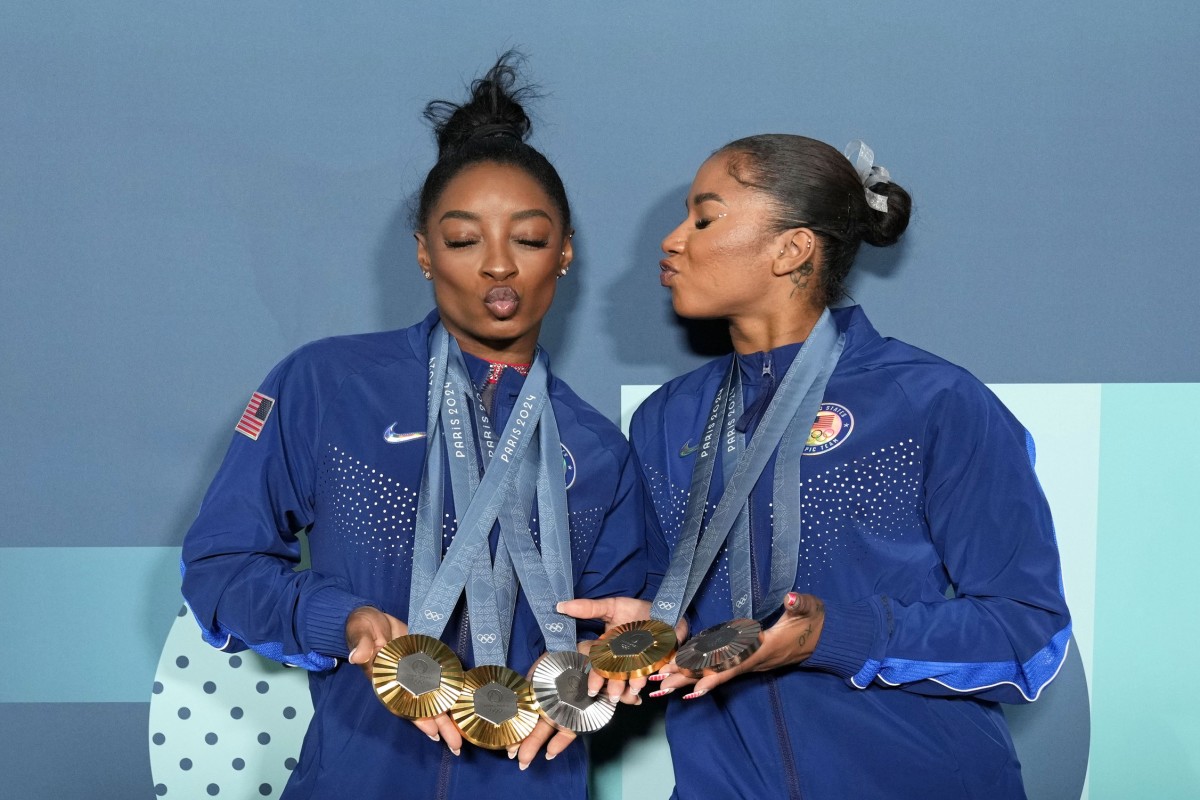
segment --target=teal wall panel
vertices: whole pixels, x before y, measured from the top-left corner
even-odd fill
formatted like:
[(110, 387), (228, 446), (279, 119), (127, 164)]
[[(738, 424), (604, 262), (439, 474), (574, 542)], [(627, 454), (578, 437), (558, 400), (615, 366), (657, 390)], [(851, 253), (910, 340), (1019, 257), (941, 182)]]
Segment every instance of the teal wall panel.
[(1096, 629), (1091, 777), (1091, 796), (1096, 800), (1132, 798), (1192, 798), (1200, 796), (1200, 708), (1191, 684), (1200, 649), (1191, 590), (1200, 567), (1200, 516), (1196, 509), (1200, 471), (1200, 384), (1103, 386), (1100, 491), (1100, 515), (1096, 583)]
[(49, 703), (147, 703), (163, 643), (182, 601), (179, 586), (179, 548), (161, 547), (99, 548), (8, 548), (0, 548), (0, 629), (0, 641), (5, 642), (6, 656), (0, 660), (0, 702)]

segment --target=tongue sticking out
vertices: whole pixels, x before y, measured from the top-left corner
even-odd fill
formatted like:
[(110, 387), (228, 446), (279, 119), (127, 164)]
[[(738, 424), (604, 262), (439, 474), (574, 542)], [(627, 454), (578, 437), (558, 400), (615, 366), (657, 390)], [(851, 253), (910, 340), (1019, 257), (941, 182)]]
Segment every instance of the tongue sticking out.
[(515, 291), (508, 287), (497, 287), (488, 291), (484, 299), (485, 305), (497, 319), (507, 319), (515, 314), (519, 304), (519, 298)]

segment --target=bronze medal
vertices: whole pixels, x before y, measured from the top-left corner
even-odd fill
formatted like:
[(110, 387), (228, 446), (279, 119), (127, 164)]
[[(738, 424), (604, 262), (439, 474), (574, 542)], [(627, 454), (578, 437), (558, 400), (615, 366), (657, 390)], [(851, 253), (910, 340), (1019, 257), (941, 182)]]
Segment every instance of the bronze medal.
[(372, 682), (377, 696), (392, 713), (407, 719), (419, 719), (437, 716), (447, 711), (453, 706), (463, 688), (464, 676), (461, 664), (451, 649), (438, 639), (419, 634), (410, 634), (390, 641), (375, 657), (372, 667)]
[(608, 679), (626, 680), (651, 674), (669, 662), (676, 649), (677, 639), (673, 627), (662, 621), (651, 619), (624, 624), (608, 631), (592, 646), (589, 655), (593, 670)]
[(539, 718), (538, 704), (530, 683), (514, 671), (505, 667), (486, 665), (473, 668), (465, 673), (463, 690), (450, 712), (453, 719), (465, 739), (475, 745), (490, 749), (504, 749), (520, 742), (532, 732)]
[(725, 671), (743, 662), (755, 652), (761, 644), (763, 636), (761, 624), (751, 619), (737, 619), (708, 628), (687, 641), (675, 654), (675, 662), (683, 674), (697, 679), (708, 675)]
[(604, 694), (593, 697), (587, 695), (587, 680), (588, 658), (577, 651), (563, 651), (544, 654), (535, 665), (531, 681), (542, 715), (555, 727), (579, 733), (589, 733), (600, 729), (612, 718), (617, 704)]

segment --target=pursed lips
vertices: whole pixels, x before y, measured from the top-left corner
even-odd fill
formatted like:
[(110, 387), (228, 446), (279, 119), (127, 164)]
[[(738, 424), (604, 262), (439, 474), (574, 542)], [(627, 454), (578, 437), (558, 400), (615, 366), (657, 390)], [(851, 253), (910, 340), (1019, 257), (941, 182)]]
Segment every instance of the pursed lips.
[(660, 270), (660, 284), (664, 286), (669, 286), (674, 277), (678, 272), (673, 266), (668, 259), (664, 259), (659, 262)]

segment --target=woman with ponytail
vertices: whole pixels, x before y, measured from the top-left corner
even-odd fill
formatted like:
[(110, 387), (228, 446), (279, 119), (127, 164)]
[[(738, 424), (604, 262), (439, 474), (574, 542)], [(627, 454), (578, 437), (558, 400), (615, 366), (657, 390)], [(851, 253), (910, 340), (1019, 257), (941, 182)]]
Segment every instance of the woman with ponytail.
[[(229, 652), (247, 648), (310, 672), (314, 715), (284, 798), (584, 798), (587, 778), (586, 748), (570, 745), (577, 732), (603, 723), (616, 705), (611, 697), (587, 698), (573, 620), (555, 612), (557, 600), (637, 594), (644, 585), (643, 493), (627, 445), (617, 428), (553, 376), (537, 338), (559, 280), (567, 276), (572, 260), (570, 209), (562, 182), (549, 160), (526, 142), (531, 127), (510, 53), (473, 85), (466, 103), (432, 102), (425, 111), (438, 137), (438, 159), (422, 186), (415, 222), (418, 266), (432, 284), (436, 308), (419, 324), (402, 330), (328, 339), (305, 346), (279, 364), (254, 394), (183, 548), (184, 593), (207, 641)], [(570, 716), (538, 719), (553, 708), (544, 692), (557, 690)], [(312, 568), (300, 570), (299, 532), (307, 529)], [(557, 657), (547, 689), (531, 671)]]
[(678, 798), (1023, 798), (1020, 768), (999, 704), (1035, 701), (1063, 663), (1071, 632), (1050, 513), (1032, 468), (1032, 445), (1023, 427), (987, 388), (965, 370), (899, 341), (879, 336), (858, 306), (835, 307), (861, 244), (889, 247), (902, 236), (909, 222), (911, 198), (858, 142), (843, 155), (824, 143), (796, 135), (759, 135), (726, 144), (700, 167), (686, 200), (687, 216), (663, 241), (660, 277), (681, 317), (726, 320), (735, 352), (665, 384), (639, 408), (631, 424), (631, 441), (649, 500), (652, 599), (575, 600), (562, 607), (570, 614), (609, 622), (608, 638), (648, 617), (694, 635), (649, 679), (669, 705), (667, 721)]

